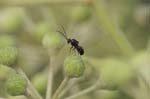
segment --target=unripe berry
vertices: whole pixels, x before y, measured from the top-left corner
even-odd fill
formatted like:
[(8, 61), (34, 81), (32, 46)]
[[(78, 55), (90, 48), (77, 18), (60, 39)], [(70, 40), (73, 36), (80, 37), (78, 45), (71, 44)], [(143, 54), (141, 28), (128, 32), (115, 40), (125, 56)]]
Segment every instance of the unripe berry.
[(27, 87), (27, 83), (25, 79), (20, 75), (19, 74), (16, 74), (9, 76), (6, 82), (6, 87), (5, 85), (7, 93), (13, 96), (21, 95), (25, 93)]
[(34, 33), (34, 36), (36, 40), (41, 42), (41, 41), (46, 33), (50, 32), (51, 28), (50, 28), (49, 24), (48, 24), (45, 22), (41, 22), (37, 24), (37, 25), (36, 33)]
[(102, 78), (106, 85), (108, 85), (108, 87), (114, 89), (112, 88), (121, 87), (126, 85), (131, 81), (132, 81), (135, 76), (135, 71), (132, 66), (131, 64), (115, 59), (108, 59), (104, 61), (101, 67), (100, 74), (101, 78)]
[(11, 33), (16, 31), (21, 25), (23, 21), (20, 13), (21, 11), (21, 9), (10, 9), (12, 10), (8, 9), (10, 10), (5, 10), (2, 12), (1, 13), (0, 24), (1, 22), (0, 26), (0, 30), (4, 32), (5, 33)]
[(90, 18), (91, 14), (90, 8), (87, 6), (82, 7), (84, 6), (78, 6), (80, 7), (75, 7), (77, 8), (73, 9), (71, 16), (74, 21), (79, 22), (83, 22)]
[(83, 75), (85, 68), (84, 63), (81, 57), (82, 56), (76, 55), (72, 55), (68, 57), (67, 57), (64, 62), (64, 69), (66, 76), (71, 77), (79, 77)]
[(15, 47), (7, 47), (5, 48), (0, 48), (0, 64), (7, 65), (8, 65), (8, 66), (13, 64), (16, 60), (17, 58), (17, 53), (18, 55), (17, 50)]
[(49, 50), (50, 54), (53, 54), (58, 52), (59, 49), (60, 51), (60, 47), (61, 49), (64, 44), (64, 40), (63, 36), (56, 32), (52, 33), (50, 33), (45, 35), (43, 39), (43, 46)]
[(39, 73), (33, 77), (32, 81), (33, 85), (41, 95), (44, 95), (46, 91), (47, 80), (47, 76), (45, 72), (43, 73), (44, 72), (40, 73)]

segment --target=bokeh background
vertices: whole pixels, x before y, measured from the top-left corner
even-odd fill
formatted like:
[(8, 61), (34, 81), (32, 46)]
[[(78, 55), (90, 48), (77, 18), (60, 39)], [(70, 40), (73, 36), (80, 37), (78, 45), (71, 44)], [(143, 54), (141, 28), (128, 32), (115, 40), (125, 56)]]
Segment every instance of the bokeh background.
[[(81, 57), (84, 59), (86, 68), (84, 75), (80, 78), (73, 79), (68, 86), (70, 86), (66, 93), (63, 97), (67, 97), (91, 86), (95, 84), (99, 78), (106, 86), (103, 88), (99, 88), (87, 94), (81, 96), (75, 99), (150, 99), (150, 0), (4, 0), (6, 1), (0, 0), (0, 42), (10, 43), (14, 45), (18, 48), (19, 54), (16, 65), (22, 68), (28, 76), (35, 87), (43, 97), (45, 96), (48, 70), (49, 58), (47, 50), (43, 47), (42, 42), (43, 37), (47, 33), (54, 32), (58, 30), (62, 31), (62, 25), (65, 29), (68, 37), (77, 39), (85, 50), (85, 54)], [(61, 50), (55, 61), (57, 66), (54, 69), (54, 80), (53, 91), (55, 91), (58, 86), (63, 79), (64, 78), (63, 65), (64, 58), (71, 54), (70, 51), (70, 47), (66, 42), (64, 46)], [(5, 97), (3, 92), (3, 88), (0, 88), (0, 96)]]

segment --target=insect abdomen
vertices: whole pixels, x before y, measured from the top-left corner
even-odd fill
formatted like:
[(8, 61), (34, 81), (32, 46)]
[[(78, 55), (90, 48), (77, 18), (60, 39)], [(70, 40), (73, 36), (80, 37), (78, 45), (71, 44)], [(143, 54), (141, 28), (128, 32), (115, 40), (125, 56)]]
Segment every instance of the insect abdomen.
[(84, 51), (82, 47), (80, 46), (79, 46), (76, 48), (79, 54), (82, 55), (84, 54)]

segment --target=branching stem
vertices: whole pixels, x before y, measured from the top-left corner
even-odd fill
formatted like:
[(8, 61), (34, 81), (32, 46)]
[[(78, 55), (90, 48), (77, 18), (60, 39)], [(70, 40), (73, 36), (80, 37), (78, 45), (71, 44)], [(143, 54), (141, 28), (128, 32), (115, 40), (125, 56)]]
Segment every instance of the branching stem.
[(57, 98), (59, 94), (63, 89), (66, 85), (69, 80), (69, 77), (65, 77), (64, 79), (54, 94), (52, 98), (53, 99), (57, 99)]
[(17, 70), (19, 74), (23, 76), (26, 80), (28, 84), (28, 89), (29, 87), (30, 92), (32, 92), (32, 94), (30, 94), (32, 98), (33, 97), (35, 99), (43, 99), (37, 91), (33, 86), (32, 84), (22, 69), (18, 67)]
[(80, 92), (78, 92), (78, 93), (73, 95), (66, 98), (63, 99), (76, 99), (81, 96), (89, 93), (90, 92), (91, 92), (97, 89), (99, 84), (99, 79), (95, 84), (84, 90)]

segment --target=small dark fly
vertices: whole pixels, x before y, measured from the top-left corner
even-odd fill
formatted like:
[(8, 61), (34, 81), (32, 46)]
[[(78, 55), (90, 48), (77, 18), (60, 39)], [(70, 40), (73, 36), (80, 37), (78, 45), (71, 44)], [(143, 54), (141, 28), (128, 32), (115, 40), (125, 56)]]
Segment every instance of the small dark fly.
[(76, 50), (77, 50), (77, 52), (81, 55), (85, 54), (84, 53), (84, 49), (80, 46), (79, 45), (79, 41), (75, 40), (77, 39), (72, 39), (67, 37), (66, 32), (64, 28), (65, 27), (62, 27), (63, 31), (64, 32), (58, 31), (56, 31), (63, 35), (65, 39), (66, 39), (68, 44), (71, 44), (71, 49)]

